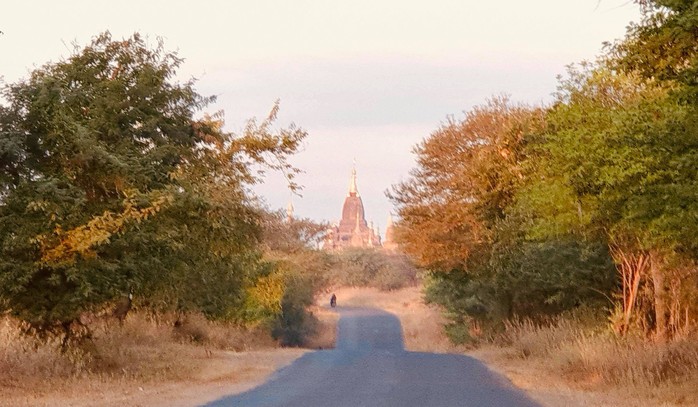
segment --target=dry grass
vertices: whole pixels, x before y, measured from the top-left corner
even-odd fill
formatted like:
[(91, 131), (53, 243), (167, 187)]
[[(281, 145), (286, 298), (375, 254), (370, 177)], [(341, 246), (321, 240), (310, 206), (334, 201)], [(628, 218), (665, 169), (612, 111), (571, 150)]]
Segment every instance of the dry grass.
[(0, 387), (23, 387), (28, 379), (37, 378), (41, 380), (54, 377), (68, 378), (77, 376), (84, 372), (90, 361), (78, 352), (71, 352), (61, 353), (59, 349), (60, 343), (57, 339), (44, 342), (22, 335), (18, 323), (10, 318), (1, 318), (0, 323)]
[(61, 353), (58, 340), (41, 342), (21, 334), (16, 322), (8, 318), (0, 319), (0, 405), (12, 406), (21, 405), (156, 405), (162, 400), (170, 400), (164, 406), (181, 399), (181, 405), (194, 405), (258, 383), (280, 366), (288, 363), (303, 354), (305, 350), (280, 350), (265, 331), (243, 329), (229, 325), (212, 323), (200, 316), (190, 316), (177, 328), (173, 327), (173, 317), (156, 322), (139, 314), (131, 314), (123, 325), (115, 324), (97, 327), (92, 341), (86, 342), (82, 349), (75, 349)]
[[(559, 319), (544, 327), (525, 320), (509, 324), (503, 336), (494, 344), (475, 352), (475, 356), (485, 360), (510, 377), (515, 384), (528, 390), (545, 405), (651, 406), (698, 405), (698, 341), (686, 339), (665, 343), (653, 343), (641, 338), (616, 338), (610, 332), (593, 330), (574, 319)], [(551, 403), (550, 393), (556, 394)]]

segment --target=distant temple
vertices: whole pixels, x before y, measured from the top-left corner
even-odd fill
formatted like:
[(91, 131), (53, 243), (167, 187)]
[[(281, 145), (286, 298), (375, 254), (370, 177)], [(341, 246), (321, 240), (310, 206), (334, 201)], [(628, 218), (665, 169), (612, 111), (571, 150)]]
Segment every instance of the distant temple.
[(399, 248), (397, 243), (395, 240), (395, 236), (394, 225), (392, 215), (389, 215), (388, 217), (386, 229), (385, 234), (385, 238), (383, 242), (383, 248), (387, 251), (392, 252), (396, 252)]
[(346, 248), (352, 247), (363, 248), (379, 248), (383, 247), (378, 230), (374, 226), (372, 221), (370, 225), (366, 222), (363, 202), (358, 192), (357, 185), (356, 168), (353, 168), (349, 186), (349, 190), (342, 209), (342, 217), (339, 223), (329, 228), (325, 237), (323, 248), (330, 251), (340, 251)]

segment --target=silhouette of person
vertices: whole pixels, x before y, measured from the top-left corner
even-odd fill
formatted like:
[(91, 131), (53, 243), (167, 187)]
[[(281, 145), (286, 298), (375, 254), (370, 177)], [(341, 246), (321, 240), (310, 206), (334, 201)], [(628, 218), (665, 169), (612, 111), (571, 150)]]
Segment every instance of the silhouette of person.
[(333, 293), (331, 297), (330, 302), (331, 307), (335, 307), (337, 299), (335, 294)]

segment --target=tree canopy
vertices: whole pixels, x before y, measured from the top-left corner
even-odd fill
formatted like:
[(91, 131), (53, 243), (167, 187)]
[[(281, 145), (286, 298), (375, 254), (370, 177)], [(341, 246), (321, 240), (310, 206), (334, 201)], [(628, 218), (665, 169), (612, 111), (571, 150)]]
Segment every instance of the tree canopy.
[(66, 59), (34, 70), (29, 78), (2, 88), (7, 103), (0, 112), (0, 306), (41, 332), (65, 328), (84, 311), (94, 310), (133, 292), (139, 305), (156, 310), (201, 311), (210, 317), (233, 319), (239, 317), (248, 287), (269, 272), (260, 249), (262, 209), (248, 187), (260, 179), (256, 169), (262, 166), (285, 172), (292, 178), (296, 171), (286, 160), (296, 151), (306, 132), (295, 127), (273, 129), (278, 103), (264, 121), (250, 120), (242, 134), (225, 133), (221, 114), (207, 115), (201, 112), (214, 99), (197, 94), (193, 80), (178, 82), (175, 75), (183, 59), (165, 50), (161, 41), (153, 48), (138, 34), (121, 41), (105, 32)]
[(595, 63), (584, 62), (570, 66), (566, 75), (560, 77), (555, 102), (542, 108), (515, 106), (500, 97), (470, 110), (461, 121), (450, 120), (414, 149), (418, 160), (409, 180), (393, 187), (391, 195), (400, 216), (398, 235), (407, 251), (432, 271), (430, 298), (447, 306), (456, 324), (495, 322), (514, 315), (536, 318), (590, 304), (606, 308), (613, 297), (612, 325), (621, 334), (637, 327), (653, 333), (660, 340), (695, 323), (698, 280), (695, 263), (698, 259), (698, 135), (696, 124), (696, 9), (691, 1), (643, 1), (644, 19), (628, 28), (626, 39), (606, 46), (606, 53)]

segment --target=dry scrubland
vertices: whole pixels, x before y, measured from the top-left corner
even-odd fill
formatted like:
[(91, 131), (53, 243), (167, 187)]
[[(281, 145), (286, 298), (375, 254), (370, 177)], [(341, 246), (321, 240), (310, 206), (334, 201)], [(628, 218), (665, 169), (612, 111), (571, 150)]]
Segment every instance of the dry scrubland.
[(505, 333), (491, 343), (482, 346), (471, 354), (507, 376), (515, 385), (528, 391), (537, 399), (550, 406), (615, 406), (619, 407), (644, 406), (698, 406), (698, 341), (685, 339), (663, 344), (650, 342), (643, 338), (627, 338), (620, 341), (607, 331), (594, 331), (578, 320), (560, 319), (547, 326), (541, 327), (528, 322), (510, 323)]
[[(117, 323), (96, 330), (91, 353), (72, 352), (60, 353), (58, 342), (41, 343), (21, 334), (15, 322), (5, 317), (0, 322), (0, 406), (54, 406), (67, 405), (76, 406), (109, 405), (187, 406), (196, 405), (219, 398), (227, 394), (243, 391), (263, 382), (274, 371), (298, 358), (308, 350), (294, 348), (282, 349), (262, 330), (244, 330), (235, 327), (212, 323), (199, 316), (192, 316), (176, 329), (171, 319), (157, 322), (138, 313), (129, 315), (122, 327)], [(313, 339), (316, 346), (332, 346), (320, 337)]]

